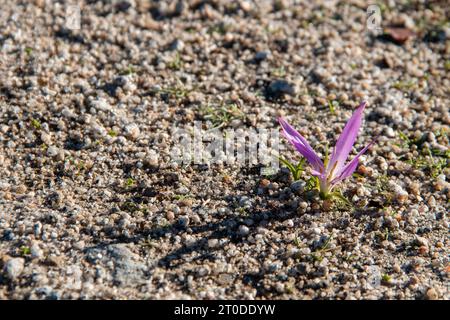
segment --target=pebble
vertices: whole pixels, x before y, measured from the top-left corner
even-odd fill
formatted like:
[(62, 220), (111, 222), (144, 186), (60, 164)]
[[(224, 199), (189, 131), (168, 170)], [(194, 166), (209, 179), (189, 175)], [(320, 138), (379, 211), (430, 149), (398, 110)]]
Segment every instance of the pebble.
[(124, 129), (126, 137), (127, 137), (130, 139), (135, 140), (139, 137), (140, 133), (140, 130), (137, 124), (132, 123), (127, 125), (126, 125)]
[(183, 41), (179, 39), (175, 39), (170, 45), (170, 50), (176, 51), (180, 51), (184, 49), (185, 46)]
[(289, 219), (285, 221), (284, 224), (286, 227), (291, 228), (294, 226), (294, 221), (291, 219)]
[(390, 186), (394, 192), (395, 198), (399, 203), (405, 203), (408, 199), (408, 194), (402, 187), (398, 185), (393, 182), (390, 182)]
[(292, 183), (290, 187), (292, 191), (296, 193), (300, 193), (303, 192), (306, 186), (306, 182), (302, 180), (300, 180)]
[(51, 135), (45, 132), (42, 132), (41, 134), (41, 138), (42, 142), (46, 144), (46, 145), (50, 145), (52, 141), (51, 139)]
[(429, 245), (429, 243), (427, 239), (423, 237), (419, 236), (416, 236), (415, 238), (415, 242), (418, 244), (416, 245), (428, 247)]
[(288, 82), (285, 80), (275, 80), (271, 82), (267, 88), (267, 95), (271, 98), (279, 98), (285, 95), (289, 95), (294, 96), (295, 94), (295, 90), (293, 86)]
[(254, 61), (260, 62), (267, 59), (269, 57), (270, 53), (269, 51), (260, 51), (256, 53), (254, 59), (256, 60)]
[(49, 146), (47, 150), (47, 155), (50, 157), (54, 157), (59, 154), (59, 149), (57, 147), (53, 146)]
[(240, 225), (238, 229), (238, 231), (239, 235), (243, 236), (247, 236), (248, 235), (250, 231), (248, 227), (244, 225)]
[(208, 247), (211, 248), (215, 248), (217, 247), (219, 243), (218, 239), (208, 239)]
[(4, 267), (5, 272), (8, 277), (13, 280), (20, 276), (24, 269), (24, 265), (25, 261), (23, 258), (10, 258), (6, 263)]
[(430, 288), (426, 291), (425, 298), (428, 300), (436, 300), (440, 297), (439, 296), (437, 292), (434, 288)]
[(190, 225), (189, 224), (190, 220), (188, 216), (180, 216), (178, 220), (178, 221), (180, 225), (181, 226), (185, 228)]
[(34, 259), (41, 259), (43, 256), (43, 252), (41, 248), (40, 248), (38, 244), (34, 243), (30, 248), (31, 257)]

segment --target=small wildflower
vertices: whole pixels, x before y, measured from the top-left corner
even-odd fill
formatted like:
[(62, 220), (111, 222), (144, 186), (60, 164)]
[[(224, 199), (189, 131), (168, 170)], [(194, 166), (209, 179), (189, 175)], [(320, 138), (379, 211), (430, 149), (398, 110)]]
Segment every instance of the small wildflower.
[(288, 140), (309, 163), (312, 169), (311, 174), (318, 178), (320, 195), (322, 199), (328, 199), (334, 196), (341, 198), (341, 194), (333, 192), (332, 191), (336, 186), (345, 179), (351, 176), (357, 167), (360, 156), (365, 153), (370, 146), (377, 140), (375, 139), (365, 147), (350, 161), (346, 163), (348, 157), (356, 140), (360, 126), (361, 126), (363, 112), (367, 102), (362, 102), (347, 123), (343, 131), (337, 141), (330, 158), (326, 155), (324, 162), (323, 162), (309, 144), (305, 138), (301, 135), (282, 118), (279, 118), (279, 122), (282, 127), (284, 135)]

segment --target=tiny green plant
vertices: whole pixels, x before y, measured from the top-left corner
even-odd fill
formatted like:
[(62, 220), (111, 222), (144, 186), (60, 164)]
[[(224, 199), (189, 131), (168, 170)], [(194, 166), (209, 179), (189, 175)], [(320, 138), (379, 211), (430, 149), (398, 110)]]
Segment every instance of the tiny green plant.
[(389, 283), (392, 279), (392, 277), (391, 276), (387, 274), (383, 274), (381, 278), (382, 282), (387, 283)]
[(332, 240), (332, 236), (328, 237), (324, 243), (319, 246), (311, 253), (311, 257), (315, 260), (320, 262), (321, 261), (323, 260), (324, 256), (325, 253), (331, 251), (330, 245)]
[(187, 89), (180, 85), (180, 86), (169, 87), (157, 89), (155, 89), (151, 92), (173, 97), (178, 100), (187, 98), (188, 96), (193, 90), (191, 90)]
[(31, 253), (31, 249), (27, 246), (21, 246), (20, 249), (20, 251), (23, 256), (28, 255), (32, 254)]
[(289, 161), (289, 160), (282, 158), (284, 157), (279, 157), (279, 160), (288, 168), (292, 175), (294, 181), (296, 181), (300, 179), (301, 175), (304, 170), (304, 165), (306, 160), (303, 158), (301, 158), (297, 164), (294, 164)]
[(130, 188), (134, 186), (136, 182), (135, 181), (133, 178), (127, 178), (125, 182), (125, 186), (128, 188)]
[(413, 89), (417, 86), (417, 83), (415, 81), (411, 80), (402, 80), (394, 83), (393, 86), (396, 89), (405, 92), (407, 92)]
[(335, 114), (336, 110), (336, 106), (337, 107), (339, 106), (339, 102), (335, 100), (328, 100), (328, 106), (331, 114)]
[(446, 71), (450, 71), (450, 60), (447, 60), (445, 63), (445, 69)]
[(31, 123), (32, 127), (33, 127), (37, 130), (39, 130), (41, 127), (41, 123), (36, 119), (31, 119)]
[(178, 52), (174, 55), (176, 56), (166, 65), (170, 68), (169, 69), (176, 71), (181, 69), (183, 64), (183, 62), (179, 53)]
[(127, 65), (129, 66), (125, 68), (120, 72), (120, 75), (127, 76), (127, 75), (131, 75), (135, 73), (136, 73), (135, 67), (134, 66), (130, 64), (131, 65)]
[(211, 122), (214, 128), (219, 128), (228, 125), (232, 121), (236, 119), (244, 119), (244, 114), (237, 104), (231, 103), (233, 104), (223, 105), (217, 107), (209, 104), (203, 107), (200, 112), (202, 113), (204, 119)]
[(29, 57), (33, 52), (33, 48), (29, 47), (26, 47), (24, 51), (25, 51), (25, 52)]
[[(405, 162), (412, 166), (413, 168), (421, 170), (425, 170), (430, 173), (432, 178), (435, 178), (441, 174), (445, 169), (450, 167), (450, 150), (443, 150), (425, 147), (426, 135), (423, 135), (417, 138), (411, 138), (402, 132), (398, 132), (399, 137), (402, 141), (401, 147), (408, 150), (415, 146), (417, 147), (418, 151), (420, 151), (419, 155), (415, 157), (410, 159), (406, 159)], [(446, 138), (446, 132), (437, 132), (436, 137), (442, 137)]]
[(284, 66), (282, 66), (277, 68), (276, 68), (272, 70), (272, 76), (281, 78), (285, 76), (286, 75), (286, 71)]
[(112, 130), (109, 130), (107, 134), (111, 137), (116, 137), (118, 135), (117, 132), (111, 129)]

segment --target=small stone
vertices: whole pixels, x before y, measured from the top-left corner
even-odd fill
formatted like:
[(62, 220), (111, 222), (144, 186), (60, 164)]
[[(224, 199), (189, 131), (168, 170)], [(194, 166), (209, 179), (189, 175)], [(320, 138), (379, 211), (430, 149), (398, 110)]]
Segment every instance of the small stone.
[(124, 129), (126, 137), (127, 137), (130, 139), (135, 140), (139, 137), (140, 133), (140, 129), (139, 128), (136, 124), (132, 123), (127, 125), (126, 125)]
[(308, 255), (311, 254), (311, 249), (308, 247), (303, 248), (301, 249), (301, 253), (304, 255)]
[(43, 252), (41, 248), (35, 243), (31, 246), (30, 250), (31, 256), (34, 259), (39, 259), (43, 257)]
[(276, 291), (279, 293), (284, 293), (285, 291), (285, 285), (282, 283), (277, 283), (275, 286)]
[(440, 297), (439, 296), (437, 292), (434, 288), (430, 288), (426, 291), (425, 298), (425, 299), (430, 300), (436, 300)]
[(256, 53), (254, 59), (256, 62), (260, 62), (267, 59), (269, 57), (270, 53), (269, 51), (260, 51)]
[(172, 211), (168, 211), (166, 214), (166, 219), (169, 221), (173, 221), (175, 217), (175, 215)]
[(23, 194), (26, 193), (27, 189), (26, 185), (22, 184), (18, 185), (18, 186), (14, 188), (15, 193), (19, 194)]
[(53, 256), (49, 256), (46, 260), (46, 262), (49, 266), (53, 266), (57, 267), (61, 265), (62, 265), (63, 261), (61, 257), (52, 255)]
[(178, 222), (182, 227), (186, 227), (188, 226), (190, 221), (189, 222), (189, 217), (185, 216), (180, 216), (178, 220)]
[(275, 80), (271, 82), (267, 88), (267, 95), (269, 98), (273, 98), (275, 99), (280, 98), (285, 95), (289, 95), (294, 96), (295, 94), (295, 90), (293, 86), (288, 82), (284, 80)]
[(415, 238), (415, 243), (416, 241), (417, 245), (422, 246), (429, 247), (429, 243), (427, 239), (423, 237), (417, 236)]
[(420, 194), (420, 184), (416, 182), (414, 182), (409, 185), (409, 189), (412, 194), (416, 196), (419, 196)]
[(59, 154), (57, 153), (59, 152), (58, 148), (54, 146), (49, 146), (51, 147), (48, 147), (47, 151), (47, 155), (50, 157), (54, 157)]
[(50, 145), (51, 143), (51, 135), (45, 132), (42, 132), (41, 137), (42, 142), (46, 144), (46, 145)]
[(24, 268), (24, 264), (25, 260), (22, 258), (10, 258), (6, 263), (4, 268), (5, 272), (8, 277), (9, 278), (13, 280), (20, 276)]
[(386, 137), (387, 136), (391, 138), (394, 138), (396, 136), (395, 131), (391, 128), (393, 127), (387, 127), (385, 130)]
[(296, 181), (292, 183), (290, 187), (292, 191), (296, 193), (300, 193), (303, 192), (306, 186), (306, 182), (304, 181)]
[(198, 273), (197, 271), (198, 276), (203, 277), (209, 274), (209, 269), (206, 267), (201, 267), (198, 271)]
[(183, 41), (178, 39), (175, 39), (169, 46), (170, 50), (175, 51), (179, 51), (183, 50), (184, 46), (185, 46)]
[(284, 224), (286, 227), (291, 228), (294, 226), (294, 223), (292, 219), (289, 219), (285, 221)]
[(308, 203), (304, 201), (299, 204), (299, 208), (304, 211), (305, 210), (308, 208)]
[(421, 255), (425, 255), (427, 254), (429, 250), (427, 246), (420, 246), (418, 250), (419, 254)]
[(408, 199), (408, 194), (402, 187), (398, 185), (393, 182), (391, 182), (390, 185), (391, 190), (393, 190), (395, 197), (395, 198), (399, 203), (403, 203), (407, 201)]
[(99, 99), (92, 101), (90, 104), (91, 107), (97, 110), (102, 111), (107, 111), (111, 109), (111, 107), (108, 102), (104, 99)]
[(238, 231), (241, 236), (246, 236), (248, 235), (250, 231), (248, 227), (244, 225), (240, 225)]
[(209, 239), (208, 242), (208, 246), (209, 248), (213, 248), (217, 247), (219, 242), (218, 239)]
[(267, 187), (270, 185), (270, 180), (266, 179), (262, 179), (260, 182), (260, 187), (266, 188)]

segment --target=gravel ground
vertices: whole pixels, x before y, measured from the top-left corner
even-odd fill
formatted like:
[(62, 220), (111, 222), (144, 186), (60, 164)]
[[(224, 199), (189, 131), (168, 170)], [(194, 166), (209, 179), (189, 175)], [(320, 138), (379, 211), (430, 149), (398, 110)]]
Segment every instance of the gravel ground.
[[(449, 10), (446, 1), (379, 1), (383, 30), (367, 30), (366, 1), (140, 1), (80, 1), (81, 29), (67, 28), (69, 1), (0, 1), (0, 299), (449, 299), (449, 129), (450, 47)], [(380, 133), (379, 141), (363, 158), (356, 174), (342, 185), (343, 194), (354, 203), (354, 208), (323, 202), (304, 186), (310, 175), (306, 169), (296, 183), (286, 168), (262, 177), (259, 165), (177, 164), (170, 156), (175, 142), (171, 137), (171, 128), (190, 128), (195, 120), (226, 128), (279, 128), (275, 118), (283, 114), (316, 147), (335, 140), (353, 110), (363, 98), (369, 102), (355, 151)], [(284, 142), (283, 156), (296, 162), (299, 156)]]

